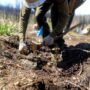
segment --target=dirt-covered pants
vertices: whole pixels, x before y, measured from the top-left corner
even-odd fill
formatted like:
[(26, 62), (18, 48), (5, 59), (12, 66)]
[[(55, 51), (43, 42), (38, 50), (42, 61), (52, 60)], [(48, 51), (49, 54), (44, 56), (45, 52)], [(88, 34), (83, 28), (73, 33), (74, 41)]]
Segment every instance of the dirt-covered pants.
[(31, 11), (31, 9), (24, 6), (22, 6), (22, 8), (20, 12), (20, 29), (23, 33), (23, 36), (22, 34), (20, 38), (24, 38), (22, 39), (25, 40), (25, 36), (28, 23)]
[(39, 27), (43, 26), (44, 34), (44, 36), (47, 36), (49, 33), (50, 32), (48, 24), (47, 24), (45, 15), (47, 11), (51, 8), (51, 18), (53, 30), (51, 33), (51, 37), (52, 35), (53, 37), (57, 35), (58, 35), (58, 34), (63, 32), (63, 28), (65, 27), (68, 17), (69, 11), (68, 5), (68, 1), (67, 0), (63, 0), (65, 1), (61, 3), (52, 2), (52, 0), (46, 0), (46, 1), (42, 6), (38, 7), (36, 13), (36, 17)]
[[(48, 35), (50, 30), (49, 31), (49, 27), (46, 21), (45, 13), (46, 15), (46, 13), (50, 8), (51, 6), (51, 17), (53, 30), (51, 34), (52, 36), (56, 36), (57, 34), (62, 33), (63, 29), (66, 24), (68, 16), (68, 10), (69, 12), (68, 8), (68, 4), (67, 0), (63, 0), (65, 1), (61, 3), (52, 2), (51, 0), (46, 0), (44, 4), (37, 8), (36, 12), (36, 16), (39, 27), (43, 26), (44, 34), (43, 36), (47, 36)], [(29, 18), (31, 11), (31, 9), (24, 6), (23, 6), (21, 10), (20, 17), (20, 30), (23, 31), (23, 38), (25, 41), (25, 35), (28, 23)]]

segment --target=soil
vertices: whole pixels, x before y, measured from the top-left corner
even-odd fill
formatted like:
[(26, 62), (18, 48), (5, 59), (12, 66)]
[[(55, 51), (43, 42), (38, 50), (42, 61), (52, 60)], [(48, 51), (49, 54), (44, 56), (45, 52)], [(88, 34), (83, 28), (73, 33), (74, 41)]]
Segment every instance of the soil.
[(0, 90), (90, 90), (90, 43), (89, 45), (90, 40), (89, 35), (79, 35), (75, 33), (70, 33), (64, 36), (67, 46), (68, 44), (68, 48), (62, 51), (62, 52), (58, 49), (60, 48), (54, 48), (52, 49), (45, 46), (42, 46), (37, 50), (33, 52), (29, 50), (27, 53), (20, 53), (18, 50), (19, 41), (19, 37), (17, 35), (9, 36), (0, 36)]

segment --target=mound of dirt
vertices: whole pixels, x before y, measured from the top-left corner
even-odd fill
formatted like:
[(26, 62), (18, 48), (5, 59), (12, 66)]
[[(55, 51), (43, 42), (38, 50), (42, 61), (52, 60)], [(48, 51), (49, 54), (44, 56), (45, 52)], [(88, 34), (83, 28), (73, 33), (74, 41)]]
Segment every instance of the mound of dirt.
[[(0, 90), (90, 90), (90, 54), (89, 50), (87, 50), (78, 45), (78, 48), (77, 45), (70, 46), (65, 50), (62, 52), (60, 52), (60, 50), (56, 48), (54, 49), (53, 50), (47, 47), (42, 46), (40, 49), (35, 51), (36, 52), (30, 52), (29, 50), (28, 54), (22, 54), (18, 52), (19, 37), (17, 36), (13, 36), (7, 37), (3, 39), (3, 35), (1, 39), (0, 37)], [(71, 42), (73, 38), (75, 38), (76, 37), (72, 36)], [(68, 34), (65, 38), (67, 39), (68, 38)]]

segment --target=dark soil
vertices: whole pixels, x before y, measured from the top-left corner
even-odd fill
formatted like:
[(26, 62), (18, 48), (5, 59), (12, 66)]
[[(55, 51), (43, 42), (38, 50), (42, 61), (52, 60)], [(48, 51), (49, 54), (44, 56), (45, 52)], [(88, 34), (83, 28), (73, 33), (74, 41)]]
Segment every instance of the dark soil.
[[(87, 42), (90, 42), (89, 36), (81, 36), (76, 34), (72, 34), (72, 35), (69, 34), (65, 36), (66, 43), (68, 46), (68, 48), (61, 52), (60, 52), (59, 48), (50, 49), (50, 48), (43, 46), (39, 49), (34, 52), (30, 51), (30, 50), (27, 52), (22, 54), (18, 51), (19, 37), (17, 36), (11, 36), (7, 37), (1, 36), (0, 41), (0, 90), (90, 90), (90, 49), (90, 44)], [(85, 42), (81, 42), (85, 40), (87, 41)]]

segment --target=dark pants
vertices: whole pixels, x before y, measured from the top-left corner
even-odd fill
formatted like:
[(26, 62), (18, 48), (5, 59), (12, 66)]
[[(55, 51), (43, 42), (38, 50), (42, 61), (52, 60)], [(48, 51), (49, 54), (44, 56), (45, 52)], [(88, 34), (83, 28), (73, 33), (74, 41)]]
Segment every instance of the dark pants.
[[(67, 0), (63, 1), (65, 2), (60, 3), (56, 3), (49, 0), (45, 0), (47, 1), (41, 6), (37, 8), (36, 12), (36, 16), (37, 22), (39, 26), (39, 28), (43, 26), (44, 34), (43, 36), (45, 37), (46, 36), (49, 34), (54, 37), (60, 33), (64, 32), (63, 31), (63, 27), (64, 28), (67, 21), (68, 15), (68, 5)], [(25, 40), (25, 36), (28, 23), (29, 18), (31, 11), (31, 9), (24, 6), (23, 7), (20, 14), (21, 18), (20, 16), (20, 28), (23, 32), (23, 37), (22, 35), (23, 39), (24, 40)], [(46, 13), (51, 7), (51, 17), (53, 30), (51, 34), (50, 32), (50, 30), (48, 24), (47, 24), (45, 15)]]
[[(77, 0), (76, 5), (75, 5), (70, 13), (66, 27), (65, 29), (67, 33), (67, 31), (68, 31), (72, 23), (74, 15), (75, 15), (75, 9), (76, 9), (83, 4), (86, 0)], [(71, 0), (68, 0), (68, 2), (69, 4)]]
[[(47, 1), (41, 6), (37, 8), (37, 15), (36, 13), (37, 20), (39, 27), (43, 26), (44, 36), (44, 37), (50, 34), (51, 34), (52, 37), (57, 37), (55, 36), (59, 35), (63, 33), (63, 30), (67, 22), (69, 13), (68, 1), (66, 0), (63, 1), (65, 2), (59, 3), (53, 2), (49, 0), (45, 0)], [(46, 15), (46, 13), (51, 7), (51, 16), (52, 28), (52, 32), (50, 33), (49, 27), (46, 21), (45, 13)], [(63, 36), (55, 40), (55, 44), (56, 42), (61, 48), (62, 46), (64, 43), (64, 41)]]
[(55, 36), (60, 34), (63, 33), (63, 29), (64, 29), (68, 19), (69, 11), (68, 4), (67, 0), (66, 0), (62, 3), (54, 3), (54, 4), (51, 9), (51, 18), (53, 30), (52, 35)]
[(37, 20), (39, 27), (43, 26), (44, 34), (44, 36), (47, 36), (49, 33), (50, 32), (48, 24), (47, 24), (45, 15), (47, 11), (51, 8), (51, 18), (53, 31), (51, 32), (51, 36), (55, 37), (58, 33), (62, 33), (67, 21), (68, 16), (69, 12), (68, 5), (68, 1), (66, 0), (63, 1), (65, 2), (59, 3), (53, 2), (49, 0), (45, 0), (47, 1), (41, 6), (37, 8), (37, 13), (36, 14)]
[(53, 3), (49, 0), (46, 0), (44, 4), (36, 9), (36, 19), (39, 26), (39, 28), (43, 27), (43, 33), (44, 31), (43, 36), (43, 37), (47, 36), (50, 32), (49, 29), (50, 29), (48, 24), (47, 21), (46, 16), (45, 15), (50, 8)]

